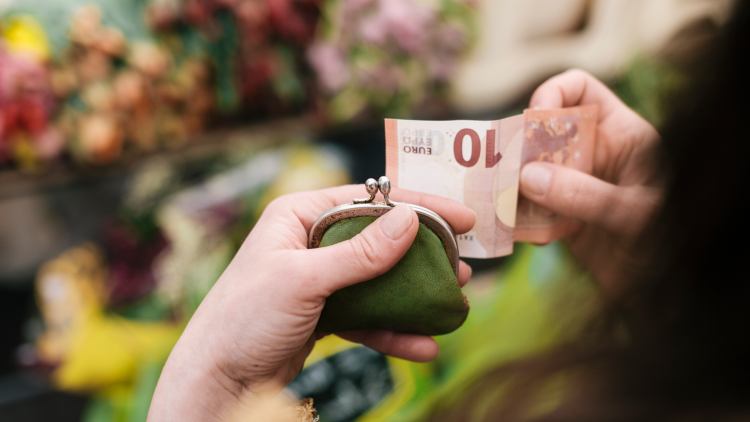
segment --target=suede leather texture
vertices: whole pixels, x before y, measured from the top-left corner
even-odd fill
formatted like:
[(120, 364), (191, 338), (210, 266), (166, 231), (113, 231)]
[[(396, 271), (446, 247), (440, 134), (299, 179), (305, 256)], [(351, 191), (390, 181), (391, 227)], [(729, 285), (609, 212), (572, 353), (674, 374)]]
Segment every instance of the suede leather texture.
[[(364, 329), (383, 329), (399, 332), (434, 336), (449, 333), (460, 327), (468, 316), (469, 306), (453, 271), (441, 240), (430, 228), (421, 223), (417, 235), (412, 245), (403, 258), (390, 270), (379, 276), (334, 292), (327, 300), (317, 326), (318, 331), (328, 333)], [(353, 238), (377, 218), (364, 216), (341, 220), (331, 225), (323, 235), (320, 247), (329, 246)]]

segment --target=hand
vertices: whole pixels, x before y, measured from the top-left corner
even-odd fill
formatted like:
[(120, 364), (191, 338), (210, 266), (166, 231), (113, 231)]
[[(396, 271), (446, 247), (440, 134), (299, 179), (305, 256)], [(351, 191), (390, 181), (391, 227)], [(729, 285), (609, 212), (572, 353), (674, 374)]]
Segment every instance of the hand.
[(611, 294), (624, 287), (621, 282), (639, 267), (631, 248), (660, 202), (661, 191), (654, 177), (654, 148), (660, 141), (659, 135), (649, 123), (628, 107), (602, 83), (587, 73), (579, 70), (571, 70), (550, 79), (537, 88), (531, 99), (530, 107), (557, 108), (589, 104), (599, 104), (596, 146), (592, 175), (550, 163), (529, 163), (522, 168), (520, 190), (525, 197), (551, 212), (580, 221), (580, 228), (566, 239), (573, 254)]
[[(201, 421), (224, 420), (236, 404), (251, 402), (260, 395), (274, 392), (288, 383), (299, 373), (316, 340), (323, 336), (314, 330), (326, 298), (336, 290), (383, 274), (398, 262), (412, 244), (419, 226), (417, 214), (408, 205), (399, 205), (348, 241), (320, 249), (307, 250), (308, 233), (316, 219), (325, 211), (362, 195), (363, 187), (359, 185), (289, 195), (279, 198), (269, 205), (233, 260), (199, 307), (168, 359), (155, 392), (149, 414), (149, 421)], [(431, 337), (372, 330), (338, 334), (343, 337), (366, 345), (383, 353), (415, 361), (427, 361), (435, 358), (439, 352), (437, 344)], [(476, 218), (472, 211), (456, 202), (428, 195), (395, 189), (391, 195), (399, 200), (426, 207), (436, 212), (448, 221), (457, 233), (465, 233), (473, 227)], [(459, 283), (464, 286), (471, 274), (471, 269), (464, 263), (459, 264)]]

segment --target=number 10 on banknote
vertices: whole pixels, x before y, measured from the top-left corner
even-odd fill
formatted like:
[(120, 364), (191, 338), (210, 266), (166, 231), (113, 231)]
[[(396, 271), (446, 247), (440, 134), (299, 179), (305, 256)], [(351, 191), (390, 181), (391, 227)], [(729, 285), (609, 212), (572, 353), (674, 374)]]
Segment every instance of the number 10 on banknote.
[(514, 241), (545, 243), (568, 234), (574, 227), (570, 220), (542, 213), (534, 204), (519, 196), (519, 173), (522, 165), (532, 161), (548, 161), (590, 173), (592, 169), (598, 109), (597, 105), (590, 105), (563, 109), (545, 110), (526, 110), (524, 114), (494, 121), (422, 121), (386, 119), (386, 173), (393, 186), (448, 198), (464, 204), (476, 212), (477, 222), (471, 231), (457, 238), (461, 257), (476, 258), (490, 258), (512, 254)]

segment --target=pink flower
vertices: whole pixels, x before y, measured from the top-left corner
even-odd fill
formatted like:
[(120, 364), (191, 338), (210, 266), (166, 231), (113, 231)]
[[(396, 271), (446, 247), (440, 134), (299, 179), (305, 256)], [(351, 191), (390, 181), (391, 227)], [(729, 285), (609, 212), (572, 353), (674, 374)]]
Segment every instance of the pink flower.
[(379, 0), (348, 0), (343, 3), (344, 9), (346, 13), (359, 13), (363, 9), (369, 6), (378, 1)]
[(21, 54), (9, 54), (0, 47), (0, 151), (4, 156), (7, 152), (7, 140), (18, 133), (26, 134), (34, 139), (44, 135), (49, 126), (49, 117), (54, 104), (47, 72), (43, 65), (32, 58)]
[(0, 48), (0, 106), (4, 101), (9, 101), (20, 96), (30, 94), (51, 95), (50, 90), (47, 73), (42, 65), (30, 57), (19, 54), (9, 54)]
[(318, 43), (311, 46), (308, 50), (307, 54), (308, 60), (316, 72), (321, 85), (325, 90), (331, 93), (337, 92), (343, 89), (350, 80), (350, 73), (341, 51), (331, 44)]
[(389, 29), (388, 27), (388, 23), (381, 13), (375, 13), (364, 19), (360, 26), (360, 35), (363, 41), (370, 44), (381, 46), (386, 43)]
[(52, 159), (57, 157), (62, 151), (65, 146), (65, 140), (62, 133), (54, 127), (49, 126), (34, 139), (34, 146), (40, 156), (45, 159)]
[(427, 44), (436, 15), (434, 10), (428, 8), (412, 0), (378, 0), (376, 11), (365, 18), (360, 25), (359, 34), (364, 42), (380, 46), (385, 45), (387, 41), (392, 41), (396, 47), (407, 53), (425, 52), (428, 48)]
[(412, 0), (381, 0), (381, 10), (388, 22), (389, 31), (391, 36), (402, 49), (409, 53), (415, 53), (427, 49), (427, 41), (435, 15), (434, 10), (429, 9)]
[(439, 54), (432, 54), (429, 59), (429, 69), (431, 78), (437, 81), (442, 81), (440, 82), (448, 81), (455, 74), (456, 66), (456, 60), (449, 55)]
[(459, 29), (451, 25), (444, 25), (435, 33), (435, 38), (436, 48), (442, 51), (451, 52), (460, 52), (466, 49), (468, 42), (464, 33)]

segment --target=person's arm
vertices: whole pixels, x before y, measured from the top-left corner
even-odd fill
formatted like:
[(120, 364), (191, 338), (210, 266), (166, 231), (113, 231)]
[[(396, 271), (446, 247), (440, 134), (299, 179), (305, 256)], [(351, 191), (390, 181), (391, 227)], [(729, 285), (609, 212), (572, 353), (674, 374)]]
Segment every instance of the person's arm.
[[(336, 290), (383, 274), (400, 260), (414, 240), (419, 225), (416, 213), (406, 205), (399, 205), (350, 240), (324, 248), (307, 250), (307, 235), (315, 220), (325, 211), (359, 196), (363, 189), (361, 185), (288, 195), (274, 201), (269, 205), (233, 260), (199, 307), (171, 354), (160, 377), (149, 413), (148, 421), (225, 421), (238, 404), (249, 405), (264, 394), (275, 394), (298, 374), (320, 334), (313, 332), (326, 298)], [(366, 345), (383, 353), (414, 361), (430, 361), (439, 353), (437, 344), (431, 337), (374, 330), (338, 334), (343, 337)], [(453, 201), (432, 196), (394, 189), (393, 196), (400, 200), (432, 209), (448, 221), (458, 234), (473, 228), (475, 216), (471, 210)], [(472, 273), (470, 268), (461, 262), (458, 283), (465, 284)]]
[(630, 249), (653, 214), (661, 199), (661, 189), (655, 181), (653, 163), (656, 146), (661, 139), (653, 126), (627, 106), (606, 86), (588, 73), (578, 70), (572, 70), (551, 78), (536, 89), (529, 106), (546, 109), (591, 104), (599, 104), (599, 118), (597, 128), (597, 142), (594, 158), (593, 175), (550, 163), (528, 163), (522, 168), (520, 178), (520, 192), (527, 198), (553, 213), (578, 220), (580, 228), (566, 239), (573, 253), (579, 260), (611, 294), (622, 288), (621, 282), (639, 267)]

